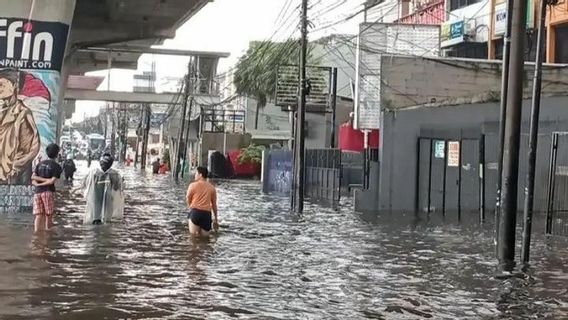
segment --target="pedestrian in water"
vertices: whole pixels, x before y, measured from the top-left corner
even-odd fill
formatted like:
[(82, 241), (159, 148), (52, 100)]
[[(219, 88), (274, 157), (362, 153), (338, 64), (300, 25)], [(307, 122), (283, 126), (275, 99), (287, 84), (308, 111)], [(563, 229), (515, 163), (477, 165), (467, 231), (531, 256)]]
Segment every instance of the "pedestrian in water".
[(73, 181), (74, 177), (74, 173), (77, 171), (75, 163), (73, 159), (73, 155), (72, 154), (68, 154), (66, 160), (63, 165), (63, 169), (65, 176), (65, 180), (68, 181)]
[(123, 178), (117, 170), (111, 168), (114, 162), (114, 157), (109, 153), (104, 153), (100, 161), (100, 167), (93, 167), (83, 181), (82, 185), (83, 189), (83, 193), (86, 200), (86, 210), (84, 219), (84, 223), (89, 224), (99, 224), (108, 223), (115, 218), (120, 218), (123, 216), (124, 206)]
[(90, 148), (89, 148), (87, 152), (87, 163), (89, 169), (91, 165), (92, 156), (92, 152)]
[(157, 158), (152, 164), (152, 173), (155, 174), (159, 174), (160, 168), (160, 158)]
[(34, 228), (36, 232), (50, 229), (53, 224), (53, 217), (55, 209), (55, 194), (56, 190), (55, 185), (56, 180), (60, 178), (62, 172), (62, 168), (55, 160), (58, 156), (60, 149), (58, 145), (54, 144), (49, 144), (46, 149), (46, 153), (49, 159), (41, 161), (36, 167), (32, 176), (32, 183), (36, 188), (36, 192), (34, 196), (33, 207), (33, 212), (35, 217)]
[(159, 174), (166, 174), (169, 170), (169, 166), (166, 160), (163, 160), (162, 163), (159, 168)]
[(187, 204), (190, 210), (188, 217), (189, 232), (193, 236), (209, 236), (213, 226), (216, 232), (219, 226), (218, 217), (217, 198), (216, 189), (211, 183), (207, 181), (208, 177), (208, 170), (204, 167), (197, 167), (195, 175), (195, 182), (191, 183), (187, 191)]

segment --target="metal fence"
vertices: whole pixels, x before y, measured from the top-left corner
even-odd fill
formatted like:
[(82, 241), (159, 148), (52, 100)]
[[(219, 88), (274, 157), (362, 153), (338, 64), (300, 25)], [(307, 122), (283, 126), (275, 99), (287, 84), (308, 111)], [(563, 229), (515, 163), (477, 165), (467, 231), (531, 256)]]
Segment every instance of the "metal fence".
[(341, 174), (342, 174), (341, 181), (341, 187), (346, 188), (353, 185), (363, 185), (364, 171), (364, 154), (360, 152), (342, 152), (341, 157), (341, 167), (342, 165)]
[(338, 149), (306, 149), (305, 158), (305, 194), (308, 199), (314, 201), (324, 201), (339, 202), (340, 198), (341, 174), (341, 170), (342, 152)]
[[(549, 166), (551, 143), (551, 133), (543, 133), (538, 136), (537, 159), (535, 180), (534, 205), (534, 211), (543, 213), (547, 211)], [(498, 136), (495, 134), (485, 135), (485, 152), (486, 166), (484, 183), (485, 181), (486, 202), (485, 200), (486, 209), (494, 211), (497, 204), (498, 158)], [(519, 210), (522, 210), (525, 196), (524, 191), (528, 169), (528, 134), (524, 133), (521, 136), (518, 183), (519, 181), (518, 206)]]
[(485, 185), (483, 181), (485, 167), (484, 150), (484, 138), (474, 139), (442, 139), (420, 137), (418, 141), (418, 161), (417, 165), (418, 175), (416, 210), (427, 212), (440, 212), (445, 213), (449, 211), (479, 211), (482, 216), (485, 212)]
[(552, 139), (550, 156), (548, 180), (547, 214), (547, 218), (546, 233), (561, 236), (568, 236), (568, 132), (558, 132), (552, 134)]
[[(338, 203), (341, 197), (341, 185), (348, 187), (342, 182), (345, 180), (352, 184), (358, 184), (362, 183), (363, 177), (363, 155), (360, 153), (343, 153), (338, 149), (306, 149), (305, 156), (305, 196), (307, 200), (317, 202), (327, 202)], [(271, 150), (265, 154), (264, 167), (263, 192), (286, 196), (290, 196), (292, 188), (293, 176), (293, 156), (292, 151), (286, 150)], [(346, 179), (342, 178), (346, 175)]]

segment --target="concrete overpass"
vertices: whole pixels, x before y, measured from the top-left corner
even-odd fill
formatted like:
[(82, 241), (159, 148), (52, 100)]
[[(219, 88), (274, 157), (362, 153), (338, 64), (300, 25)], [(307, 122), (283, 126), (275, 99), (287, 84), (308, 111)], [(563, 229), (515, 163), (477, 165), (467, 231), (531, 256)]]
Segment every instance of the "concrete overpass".
[[(97, 51), (85, 51), (80, 49), (92, 47), (127, 46), (133, 46), (141, 48), (148, 48), (153, 45), (161, 44), (166, 39), (174, 37), (176, 30), (204, 7), (208, 3), (213, 0), (76, 0), (76, 7), (70, 34), (68, 49), (67, 69), (70, 74), (82, 74), (89, 71), (107, 69), (108, 53)], [(140, 53), (134, 52), (113, 52), (112, 57), (114, 68), (136, 69)]]
[[(110, 60), (112, 68), (129, 69), (137, 69), (138, 60), (141, 54), (148, 53), (191, 56), (196, 55), (203, 57), (202, 62), (205, 66), (212, 66), (208, 71), (207, 78), (213, 78), (219, 58), (229, 56), (225, 53), (201, 52), (150, 48), (161, 43), (166, 39), (174, 37), (177, 29), (213, 0), (76, 0), (76, 4), (63, 73), (63, 87), (67, 89), (63, 98), (66, 100), (61, 114), (69, 118), (75, 110), (75, 100), (86, 100), (140, 103), (151, 103), (168, 104), (175, 103), (175, 94), (116, 92), (95, 91), (96, 88), (78, 88), (68, 87), (67, 75), (81, 75), (87, 72), (108, 69)], [(206, 104), (218, 102), (216, 98), (204, 94), (199, 98)], [(205, 30), (196, 30), (196, 32), (205, 32)]]
[[(140, 92), (105, 91), (100, 91), (85, 89), (74, 89), (68, 88), (65, 93), (65, 99), (74, 101), (81, 100), (115, 102), (138, 103), (167, 104), (180, 104), (183, 99), (179, 93), (162, 93)], [(221, 99), (217, 96), (197, 94), (192, 96), (197, 104), (204, 105), (219, 103)]]

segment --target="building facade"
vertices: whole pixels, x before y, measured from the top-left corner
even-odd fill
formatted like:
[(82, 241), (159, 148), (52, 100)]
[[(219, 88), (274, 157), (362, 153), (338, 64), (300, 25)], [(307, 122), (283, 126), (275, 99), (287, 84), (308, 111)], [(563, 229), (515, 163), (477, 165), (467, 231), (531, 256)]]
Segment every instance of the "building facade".
[(564, 1), (560, 1), (557, 5), (550, 7), (547, 19), (547, 63), (568, 63), (568, 3)]
[(441, 32), (441, 46), (445, 51), (445, 55), (449, 57), (455, 57), (487, 59), (487, 48), (489, 36), (490, 14), (490, 0), (450, 0), (448, 18), (442, 25)]

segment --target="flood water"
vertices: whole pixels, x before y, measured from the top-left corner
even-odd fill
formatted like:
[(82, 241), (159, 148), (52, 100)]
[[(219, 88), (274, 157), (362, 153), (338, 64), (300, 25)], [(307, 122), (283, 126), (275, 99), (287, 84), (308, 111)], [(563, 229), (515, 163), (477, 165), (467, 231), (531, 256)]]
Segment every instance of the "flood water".
[(352, 319), (568, 319), (568, 242), (562, 239), (545, 239), (538, 219), (531, 271), (526, 279), (496, 280), (492, 224), (480, 225), (475, 214), (463, 214), (460, 221), (456, 215), (420, 217), (399, 214), (363, 215), (352, 212), (350, 203), (344, 203), (340, 211), (308, 204), (304, 216), (298, 217), (289, 214), (287, 199), (261, 194), (259, 183), (234, 181), (217, 183), (220, 202), (221, 234), (209, 241), (189, 239), (186, 227), (186, 212), (183, 202), (187, 182), (177, 186), (167, 177), (153, 177), (125, 169), (128, 199), (125, 220), (103, 226), (82, 226), (83, 201), (70, 196), (65, 187), (60, 188), (62, 209), (56, 220), (57, 225), (50, 233), (33, 235), (32, 216), (1, 216), (0, 225), (0, 319)]

